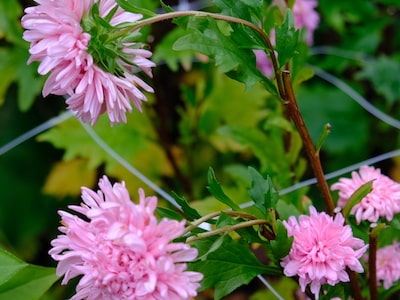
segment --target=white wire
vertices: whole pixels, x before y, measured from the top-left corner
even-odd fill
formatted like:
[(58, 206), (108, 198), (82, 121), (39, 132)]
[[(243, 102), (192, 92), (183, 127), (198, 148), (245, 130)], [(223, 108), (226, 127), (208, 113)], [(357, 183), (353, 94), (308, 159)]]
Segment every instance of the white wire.
[(153, 182), (137, 169), (122, 157), (116, 152), (94, 131), (92, 127), (82, 122), (81, 121), (82, 126), (94, 141), (108, 154), (124, 167), (136, 177), (152, 189), (175, 207), (180, 209), (180, 207), (177, 203), (175, 199)]
[(285, 299), (280, 296), (280, 295), (271, 285), (262, 275), (257, 275), (257, 278), (269, 289), (276, 298), (280, 300), (284, 300)]
[(343, 81), (336, 77), (330, 74), (315, 66), (311, 66), (315, 72), (316, 76), (321, 78), (335, 86), (350, 97), (355, 101), (368, 112), (372, 115), (384, 122), (396, 128), (396, 129), (400, 129), (400, 121), (395, 119), (379, 110), (358, 93), (352, 88)]
[[(325, 180), (329, 180), (350, 172), (355, 170), (359, 168), (364, 165), (371, 165), (384, 160), (398, 156), (400, 156), (400, 148), (371, 158), (360, 162), (332, 172), (325, 175)], [(279, 195), (284, 195), (305, 187), (318, 183), (316, 178), (311, 178), (304, 181), (299, 182), (291, 186), (286, 188), (279, 191)], [(249, 201), (240, 205), (241, 208), (246, 208), (252, 206), (255, 202)]]
[(58, 116), (52, 118), (35, 127), (14, 139), (8, 143), (0, 147), (0, 156), (6, 153), (19, 145), (24, 142), (46, 130), (66, 120), (72, 116), (73, 116), (73, 112), (67, 111)]

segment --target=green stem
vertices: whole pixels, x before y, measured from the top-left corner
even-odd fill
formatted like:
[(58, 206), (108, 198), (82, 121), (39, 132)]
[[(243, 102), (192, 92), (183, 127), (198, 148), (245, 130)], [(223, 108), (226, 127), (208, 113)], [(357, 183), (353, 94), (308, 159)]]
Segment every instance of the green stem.
[(203, 223), (211, 219), (221, 215), (223, 213), (227, 214), (231, 216), (239, 217), (252, 220), (254, 220), (257, 218), (252, 215), (244, 213), (232, 211), (221, 211), (217, 212), (214, 212), (204, 216), (200, 218), (194, 222), (189, 226), (186, 227), (183, 233), (183, 235), (191, 231), (196, 228)]
[(252, 220), (244, 222), (227, 227), (222, 228), (211, 231), (198, 234), (199, 235), (189, 237), (186, 241), (186, 243), (188, 243), (204, 238), (224, 233), (226, 233), (240, 229), (256, 225), (264, 224), (268, 224), (269, 222), (265, 220), (257, 219), (256, 220)]
[(285, 92), (278, 62), (275, 54), (274, 49), (269, 37), (261, 28), (250, 22), (239, 18), (213, 13), (201, 11), (188, 10), (186, 11), (180, 11), (172, 12), (161, 14), (142, 20), (138, 21), (119, 30), (112, 38), (118, 38), (128, 33), (139, 29), (142, 27), (166, 20), (181, 17), (187, 16), (206, 17), (210, 17), (216, 20), (220, 20), (233, 23), (239, 24), (247, 27), (253, 30), (259, 34), (262, 38), (266, 45), (268, 49), (273, 67), (275, 71), (275, 75), (280, 96), (284, 99)]

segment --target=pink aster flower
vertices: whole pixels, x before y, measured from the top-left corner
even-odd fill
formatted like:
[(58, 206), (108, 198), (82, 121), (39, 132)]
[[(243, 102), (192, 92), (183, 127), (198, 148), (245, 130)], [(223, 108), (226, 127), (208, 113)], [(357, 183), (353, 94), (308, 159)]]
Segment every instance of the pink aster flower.
[(359, 170), (359, 172), (352, 172), (352, 178), (340, 178), (339, 181), (331, 186), (331, 190), (338, 190), (339, 199), (338, 200), (337, 206), (343, 208), (353, 193), (362, 185), (373, 179), (372, 187), (372, 191), (357, 204), (354, 205), (350, 213), (355, 215), (357, 222), (359, 223), (364, 220), (367, 220), (371, 222), (378, 222), (379, 217), (383, 217), (390, 221), (393, 219), (393, 215), (400, 212), (400, 184), (394, 181), (381, 173), (380, 169), (368, 166), (362, 166)]
[(377, 271), (377, 279), (383, 282), (384, 289), (389, 289), (395, 283), (400, 280), (400, 245), (397, 241), (394, 244), (381, 248), (377, 250), (377, 259), (376, 263)]
[(284, 269), (285, 276), (299, 276), (299, 283), (302, 291), (304, 292), (307, 284), (311, 284), (311, 291), (318, 300), (321, 285), (328, 284), (333, 286), (340, 282), (348, 282), (349, 278), (346, 272), (347, 267), (356, 272), (363, 272), (363, 268), (358, 259), (363, 255), (367, 248), (362, 240), (353, 237), (352, 231), (350, 225), (344, 225), (344, 217), (339, 213), (334, 218), (323, 212), (318, 213), (314, 207), (310, 207), (310, 216), (304, 215), (300, 216), (298, 222), (294, 217), (290, 217), (288, 222), (284, 221), (284, 224), (288, 232), (288, 236), (292, 236), (294, 240), (289, 254), (282, 260), (281, 265)]
[(62, 219), (62, 226), (58, 229), (63, 233), (52, 241), (52, 249), (48, 252), (58, 263), (56, 273), (60, 276), (65, 275), (61, 284), (66, 284), (69, 280), (77, 276), (82, 276), (76, 288), (76, 293), (70, 300), (86, 299), (91, 300), (158, 300), (162, 299), (181, 300), (196, 296), (202, 276), (200, 273), (187, 271), (186, 262), (192, 261), (197, 255), (197, 250), (184, 243), (171, 242), (183, 233), (185, 223), (164, 219), (158, 222), (154, 214), (157, 204), (157, 197), (145, 197), (143, 190), (139, 188), (139, 204), (133, 204), (124, 183), (111, 184), (105, 175), (99, 182), (99, 190), (95, 192), (87, 188), (82, 188), (82, 197), (83, 203), (79, 206), (68, 207), (83, 217), (63, 211), (58, 212)]
[(318, 26), (319, 22), (319, 14), (315, 10), (318, 4), (317, 0), (295, 0), (293, 7), (294, 22), (297, 29), (305, 28), (307, 32), (306, 39), (307, 44), (310, 45), (313, 43), (313, 36), (314, 32)]
[[(104, 18), (116, 5), (115, 0), (35, 0), (39, 5), (27, 8), (22, 19), (22, 25), (26, 29), (22, 38), (31, 43), (30, 52), (31, 56), (28, 63), (35, 61), (41, 62), (37, 71), (42, 75), (50, 74), (43, 89), (43, 95), (53, 94), (70, 96), (67, 102), (68, 108), (74, 111), (78, 117), (84, 121), (94, 124), (102, 113), (107, 112), (111, 123), (126, 122), (126, 112), (132, 111), (132, 103), (140, 111), (142, 101), (146, 101), (146, 97), (142, 91), (153, 92), (152, 88), (137, 76), (132, 74), (135, 70), (133, 66), (151, 76), (151, 69), (155, 64), (149, 60), (151, 52), (137, 47), (135, 43), (120, 42), (123, 48), (118, 51), (124, 58), (123, 60), (119, 57), (109, 59), (109, 64), (114, 64), (119, 67), (118, 72), (112, 72), (113, 66), (106, 66), (98, 63), (105, 58), (98, 57), (102, 51), (90, 51), (90, 47), (106, 47), (99, 40), (97, 36), (93, 37), (83, 29), (83, 23), (88, 17), (90, 10), (95, 3), (99, 3), (99, 14)], [(142, 16), (138, 14), (129, 13), (118, 8), (109, 23), (114, 26), (127, 22), (133, 22), (139, 20)]]

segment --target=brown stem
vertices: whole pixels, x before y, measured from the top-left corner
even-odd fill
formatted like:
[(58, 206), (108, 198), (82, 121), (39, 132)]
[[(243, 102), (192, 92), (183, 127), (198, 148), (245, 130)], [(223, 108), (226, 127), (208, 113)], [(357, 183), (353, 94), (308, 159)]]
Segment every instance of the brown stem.
[(290, 72), (285, 69), (282, 73), (283, 77), (283, 81), (286, 94), (286, 98), (288, 110), (291, 118), (295, 124), (304, 143), (307, 154), (312, 168), (317, 180), (319, 187), (324, 199), (327, 211), (332, 216), (334, 212), (334, 205), (332, 197), (326, 180), (324, 174), (322, 166), (320, 160), (319, 154), (316, 150), (311, 138), (298, 107), (296, 99), (293, 90), (291, 80)]
[(375, 234), (370, 234), (369, 237), (369, 254), (368, 258), (369, 276), (369, 278), (370, 300), (377, 300), (378, 298), (377, 283), (376, 265), (377, 245), (377, 235)]
[(350, 278), (350, 283), (352, 295), (354, 299), (355, 300), (363, 300), (363, 298), (361, 294), (361, 290), (359, 284), (356, 272), (353, 271), (349, 269), (347, 269), (347, 272)]

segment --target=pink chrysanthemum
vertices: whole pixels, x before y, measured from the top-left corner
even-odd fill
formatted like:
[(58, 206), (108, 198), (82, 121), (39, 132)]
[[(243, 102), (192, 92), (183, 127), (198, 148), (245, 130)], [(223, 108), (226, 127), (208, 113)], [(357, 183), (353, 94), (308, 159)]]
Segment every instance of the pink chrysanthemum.
[(315, 10), (319, 3), (315, 0), (295, 0), (293, 7), (294, 22), (296, 29), (305, 28), (307, 32), (306, 39), (307, 44), (310, 45), (313, 43), (313, 36), (314, 32), (318, 26), (319, 22), (319, 14)]
[(359, 172), (352, 172), (352, 178), (340, 178), (338, 182), (332, 185), (330, 189), (339, 191), (339, 197), (337, 206), (343, 208), (354, 192), (362, 185), (373, 179), (372, 187), (372, 191), (357, 204), (352, 209), (350, 213), (355, 215), (357, 223), (359, 223), (364, 220), (367, 220), (371, 222), (377, 222), (380, 217), (384, 217), (390, 222), (395, 214), (400, 212), (400, 184), (394, 181), (381, 173), (380, 169), (376, 169), (369, 166), (362, 166), (359, 170)]
[(377, 258), (376, 262), (377, 272), (377, 279), (383, 282), (384, 289), (389, 289), (395, 283), (400, 280), (400, 245), (397, 241), (394, 244), (381, 248), (377, 250)]
[[(43, 90), (43, 95), (53, 94), (70, 96), (67, 102), (68, 108), (72, 110), (85, 122), (90, 122), (94, 124), (102, 113), (107, 112), (111, 123), (126, 122), (126, 112), (132, 111), (132, 102), (137, 109), (141, 111), (141, 102), (147, 99), (141, 90), (153, 92), (152, 88), (138, 77), (132, 74), (134, 65), (151, 77), (151, 69), (155, 64), (148, 59), (152, 52), (137, 48), (135, 43), (121, 42), (123, 47), (119, 51), (125, 60), (110, 58), (110, 64), (115, 64), (119, 66), (118, 72), (110, 72), (115, 66), (100, 66), (96, 60), (104, 60), (90, 54), (90, 43), (98, 45), (93, 47), (107, 47), (99, 41), (99, 37), (93, 37), (83, 29), (83, 24), (94, 4), (98, 3), (100, 16), (105, 17), (116, 5), (115, 0), (35, 0), (39, 5), (27, 8), (22, 19), (22, 25), (26, 30), (23, 36), (25, 40), (31, 43), (29, 63), (35, 61), (41, 62), (37, 71), (43, 75), (50, 73)], [(126, 22), (133, 22), (139, 20), (142, 16), (138, 14), (129, 13), (118, 8), (110, 22), (113, 27)], [(105, 48), (95, 53), (105, 52)]]
[(74, 211), (82, 214), (84, 218), (64, 211), (60, 211), (63, 226), (58, 229), (63, 233), (50, 243), (54, 246), (48, 253), (58, 262), (57, 271), (58, 276), (65, 275), (62, 284), (66, 284), (71, 278), (82, 275), (76, 289), (76, 293), (70, 300), (86, 299), (101, 300), (119, 300), (128, 299), (133, 300), (188, 299), (196, 295), (202, 275), (200, 273), (187, 271), (186, 262), (192, 261), (197, 255), (197, 250), (184, 243), (171, 242), (183, 233), (185, 223), (164, 219), (158, 222), (154, 214), (157, 203), (157, 197), (145, 197), (143, 190), (139, 190), (140, 203), (136, 204), (132, 203), (124, 183), (111, 184), (105, 175), (99, 182), (100, 189), (97, 193), (87, 188), (82, 188), (82, 205), (68, 207)]
[(290, 217), (288, 221), (284, 223), (289, 235), (294, 238), (290, 252), (281, 262), (285, 276), (299, 276), (299, 283), (302, 291), (304, 292), (307, 284), (311, 284), (311, 292), (318, 298), (320, 289), (323, 284), (335, 285), (340, 282), (348, 282), (349, 278), (346, 272), (347, 267), (356, 272), (363, 272), (363, 268), (358, 259), (363, 255), (367, 248), (362, 240), (353, 237), (352, 231), (350, 225), (344, 225), (344, 218), (341, 214), (337, 214), (334, 218), (323, 212), (318, 213), (314, 207), (310, 207), (310, 216), (304, 215), (300, 216), (298, 222), (294, 217)]

